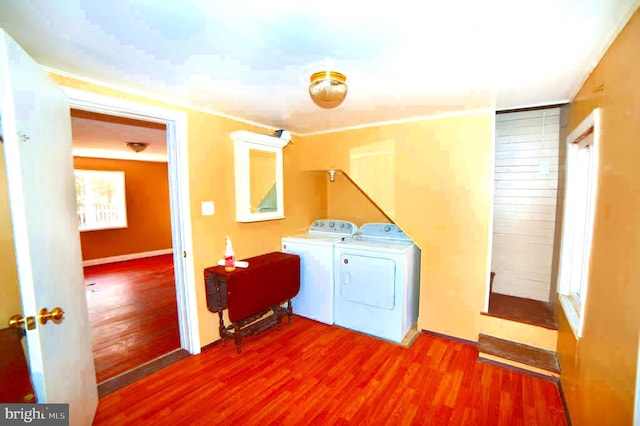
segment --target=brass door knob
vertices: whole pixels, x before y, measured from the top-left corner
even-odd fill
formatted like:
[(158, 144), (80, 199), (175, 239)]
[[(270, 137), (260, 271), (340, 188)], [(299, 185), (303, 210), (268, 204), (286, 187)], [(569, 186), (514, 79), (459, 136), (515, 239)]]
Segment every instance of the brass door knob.
[(64, 312), (61, 308), (57, 307), (49, 312), (46, 308), (42, 308), (39, 313), (39, 322), (44, 326), (50, 319), (54, 324), (59, 324), (63, 318)]
[(24, 318), (19, 314), (17, 314), (12, 316), (9, 320), (9, 327), (14, 328), (22, 328), (26, 323), (27, 330), (31, 330), (35, 329), (35, 318), (32, 316)]
[(12, 316), (9, 320), (9, 327), (14, 328), (22, 328), (24, 324), (25, 320), (20, 314), (17, 314)]

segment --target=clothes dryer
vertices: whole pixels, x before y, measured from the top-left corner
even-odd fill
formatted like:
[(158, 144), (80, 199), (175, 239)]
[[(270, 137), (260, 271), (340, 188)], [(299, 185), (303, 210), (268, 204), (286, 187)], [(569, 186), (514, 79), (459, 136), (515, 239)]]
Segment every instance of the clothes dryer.
[(350, 238), (335, 244), (335, 324), (347, 328), (399, 343), (417, 321), (420, 266), (420, 249), (395, 224), (371, 223), (362, 226), (357, 234)]

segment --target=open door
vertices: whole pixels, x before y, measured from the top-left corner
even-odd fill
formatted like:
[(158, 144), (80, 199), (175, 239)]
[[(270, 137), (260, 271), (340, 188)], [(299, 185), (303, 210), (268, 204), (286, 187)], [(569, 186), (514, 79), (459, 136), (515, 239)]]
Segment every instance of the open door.
[[(46, 73), (0, 28), (0, 113), (9, 200), (22, 309), (21, 315), (26, 319), (33, 319), (35, 327), (25, 324), (29, 368), (37, 403), (70, 403), (70, 424), (90, 425), (96, 411), (98, 399), (88, 323), (76, 207), (69, 107), (65, 93), (50, 80)], [(50, 312), (55, 308), (61, 308), (64, 313), (61, 320), (43, 322), (42, 308)]]

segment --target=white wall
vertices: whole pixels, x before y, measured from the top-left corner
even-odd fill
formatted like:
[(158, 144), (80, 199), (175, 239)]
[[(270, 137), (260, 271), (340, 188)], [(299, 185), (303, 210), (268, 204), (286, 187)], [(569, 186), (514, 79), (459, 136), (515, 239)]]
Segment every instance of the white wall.
[(545, 301), (549, 298), (554, 237), (558, 180), (560, 108), (496, 114), (496, 130), (494, 220), (492, 260), (492, 271), (496, 273), (492, 292)]

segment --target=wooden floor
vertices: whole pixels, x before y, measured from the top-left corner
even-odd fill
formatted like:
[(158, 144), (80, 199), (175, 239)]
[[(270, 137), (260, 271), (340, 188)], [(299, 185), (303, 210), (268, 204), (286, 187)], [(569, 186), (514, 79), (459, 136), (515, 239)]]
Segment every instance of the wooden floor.
[(495, 293), (491, 293), (489, 300), (489, 308), (487, 315), (538, 326), (550, 329), (557, 330), (558, 328), (554, 313), (550, 303), (529, 299)]
[(228, 341), (182, 360), (131, 385), (100, 399), (95, 425), (149, 424), (158, 425), (506, 425), (567, 425), (559, 391), (554, 383), (477, 361), (477, 349), (473, 346), (421, 333), (409, 349), (372, 337), (294, 316), (292, 325), (284, 321), (281, 331), (270, 329), (261, 335), (244, 338), (242, 354), (236, 354), (233, 342)]
[(98, 384), (102, 382), (180, 347), (174, 273), (172, 254), (122, 262), (84, 267), (86, 291), (93, 345), (93, 352)]

